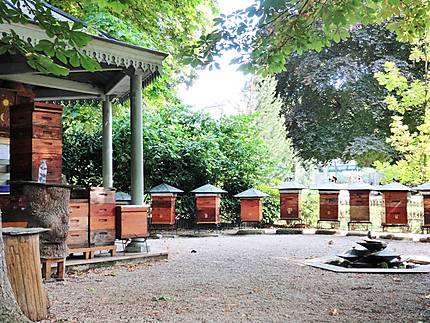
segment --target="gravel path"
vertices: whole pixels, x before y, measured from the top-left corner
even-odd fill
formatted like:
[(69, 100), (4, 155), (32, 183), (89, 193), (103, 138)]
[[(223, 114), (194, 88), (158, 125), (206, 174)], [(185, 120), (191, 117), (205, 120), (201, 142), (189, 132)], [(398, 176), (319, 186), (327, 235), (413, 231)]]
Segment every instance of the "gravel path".
[[(430, 322), (430, 274), (403, 275), (338, 274), (302, 265), (304, 259), (314, 256), (329, 256), (347, 249), (359, 238), (309, 235), (266, 235), (262, 236), (228, 236), (205, 238), (182, 238), (151, 241), (152, 249), (165, 245), (169, 248), (169, 260), (145, 265), (116, 267), (108, 269), (100, 269), (79, 275), (72, 275), (64, 282), (47, 284), (51, 305), (52, 322), (151, 322), (156, 321), (197, 322), (347, 322)], [(430, 246), (425, 243), (393, 241), (389, 245), (403, 254), (430, 256)]]

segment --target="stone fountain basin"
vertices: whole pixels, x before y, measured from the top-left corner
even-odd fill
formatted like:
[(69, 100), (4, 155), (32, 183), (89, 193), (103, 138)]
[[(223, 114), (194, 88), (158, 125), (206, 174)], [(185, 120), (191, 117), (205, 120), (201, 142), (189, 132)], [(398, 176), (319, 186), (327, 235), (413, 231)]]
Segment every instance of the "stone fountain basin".
[(378, 268), (347, 268), (330, 264), (328, 263), (334, 261), (339, 260), (339, 258), (329, 257), (316, 258), (310, 259), (305, 261), (304, 264), (309, 266), (338, 273), (358, 273), (381, 274), (417, 274), (430, 273), (430, 257), (416, 256), (403, 256), (409, 260), (408, 261), (420, 265), (412, 269)]

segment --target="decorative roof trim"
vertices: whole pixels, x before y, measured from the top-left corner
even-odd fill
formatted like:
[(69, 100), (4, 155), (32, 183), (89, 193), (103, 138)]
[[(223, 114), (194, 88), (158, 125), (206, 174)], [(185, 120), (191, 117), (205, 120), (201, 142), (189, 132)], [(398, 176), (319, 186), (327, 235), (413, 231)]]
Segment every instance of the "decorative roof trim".
[[(116, 40), (102, 38), (92, 35), (93, 39), (85, 48), (80, 49), (81, 53), (88, 55), (99, 62), (114, 66), (121, 67), (125, 69), (132, 67), (137, 71), (141, 71), (145, 73), (156, 74), (161, 73), (162, 67), (162, 62), (167, 54), (124, 43)], [(38, 25), (29, 23), (25, 25), (19, 24), (0, 24), (0, 32), (9, 32), (12, 30), (22, 39), (36, 45), (40, 40), (49, 38), (44, 31)]]

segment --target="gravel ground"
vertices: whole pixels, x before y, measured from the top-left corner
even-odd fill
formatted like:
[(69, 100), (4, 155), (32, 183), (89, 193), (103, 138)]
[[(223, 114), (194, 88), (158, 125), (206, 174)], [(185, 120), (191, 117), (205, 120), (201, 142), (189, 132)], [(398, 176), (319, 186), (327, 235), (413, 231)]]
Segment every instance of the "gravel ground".
[[(338, 274), (302, 265), (306, 258), (317, 256), (329, 256), (347, 249), (359, 238), (328, 236), (306, 235), (261, 235), (257, 236), (227, 236), (204, 238), (181, 238), (151, 241), (152, 250), (166, 245), (169, 249), (169, 260), (151, 264), (100, 269), (77, 275), (70, 275), (65, 282), (50, 283), (46, 284), (50, 298), (52, 322), (151, 322), (155, 321), (200, 322), (363, 322), (430, 322), (430, 274), (402, 275), (348, 274)], [(425, 243), (394, 241), (389, 245), (403, 254), (430, 256), (430, 246)]]

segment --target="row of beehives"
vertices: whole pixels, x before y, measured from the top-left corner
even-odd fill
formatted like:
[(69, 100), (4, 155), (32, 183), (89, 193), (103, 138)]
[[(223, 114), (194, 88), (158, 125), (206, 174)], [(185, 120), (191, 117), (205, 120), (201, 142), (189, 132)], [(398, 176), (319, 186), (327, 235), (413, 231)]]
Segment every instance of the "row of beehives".
[[(339, 222), (339, 193), (341, 189), (349, 190), (350, 223), (370, 223), (370, 196), (372, 191), (382, 192), (384, 212), (383, 213), (382, 226), (408, 226), (407, 206), (410, 188), (399, 183), (393, 183), (377, 187), (362, 183), (354, 183), (344, 188), (336, 183), (327, 183), (314, 188), (319, 191), (320, 200), (319, 215), (319, 222), (325, 221), (330, 222)], [(197, 224), (220, 224), (220, 195), (228, 192), (208, 184), (191, 191), (195, 194), (196, 202)], [(176, 195), (182, 191), (166, 184), (162, 184), (150, 190), (152, 198), (152, 224), (162, 225), (167, 224), (172, 226), (175, 222), (175, 207)], [(300, 201), (301, 191), (307, 187), (295, 182), (286, 182), (279, 187), (280, 195), (280, 219), (288, 221), (301, 221), (301, 212)], [(269, 195), (252, 188), (234, 196), (241, 200), (241, 209), (240, 216), (241, 222), (260, 222), (262, 218), (262, 210), (263, 198)], [(424, 216), (424, 226), (430, 226), (430, 182), (414, 188), (423, 194)]]

